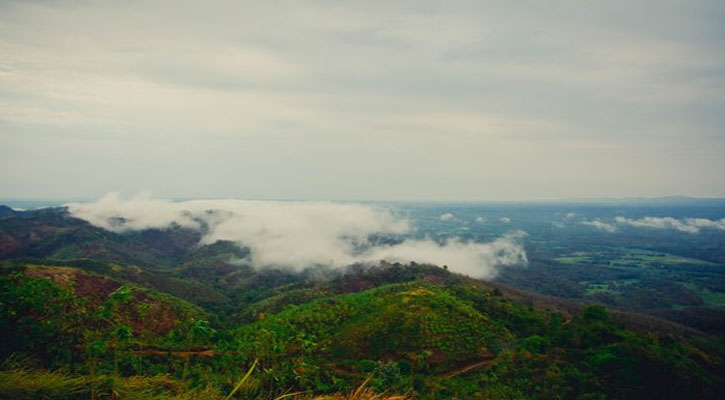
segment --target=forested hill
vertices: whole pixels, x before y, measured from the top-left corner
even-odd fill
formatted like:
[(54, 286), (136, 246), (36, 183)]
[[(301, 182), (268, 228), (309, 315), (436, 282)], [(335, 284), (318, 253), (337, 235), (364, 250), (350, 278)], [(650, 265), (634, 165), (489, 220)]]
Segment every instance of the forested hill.
[[(381, 393), (426, 399), (473, 398), (508, 399), (642, 399), (723, 398), (724, 372), (722, 339), (653, 317), (567, 301), (531, 293), (500, 284), (477, 281), (434, 265), (400, 264), (353, 265), (337, 271), (319, 269), (298, 273), (276, 270), (255, 270), (240, 262), (248, 251), (230, 243), (197, 246), (199, 232), (177, 228), (121, 234), (109, 232), (68, 216), (61, 208), (0, 219), (0, 247), (3, 259), (0, 280), (0, 358), (0, 398), (94, 398), (221, 399), (226, 398), (271, 399), (284, 395), (306, 399), (325, 394), (355, 398)], [(357, 397), (348, 395), (360, 387)]]

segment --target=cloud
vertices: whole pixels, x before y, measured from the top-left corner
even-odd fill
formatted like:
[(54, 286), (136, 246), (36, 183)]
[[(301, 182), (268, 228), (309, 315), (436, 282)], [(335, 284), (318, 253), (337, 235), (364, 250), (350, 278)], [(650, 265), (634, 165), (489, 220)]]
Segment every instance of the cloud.
[(634, 227), (639, 227), (659, 229), (675, 229), (683, 232), (692, 233), (698, 233), (702, 229), (714, 229), (725, 230), (725, 218), (718, 220), (712, 220), (701, 218), (687, 218), (680, 220), (670, 217), (646, 217), (638, 219), (631, 219), (619, 216), (614, 219), (619, 224), (628, 225)]
[(101, 0), (68, 2), (0, 0), (0, 196), (17, 198), (86, 198), (114, 190), (132, 192), (147, 186), (166, 196), (199, 196), (291, 199), (426, 200), (524, 200), (595, 196), (664, 195), (674, 189), (691, 195), (724, 196), (725, 139), (721, 109), (725, 108), (722, 2), (666, 2), (652, 1), (582, 2), (573, 0), (536, 4), (507, 1), (445, 3), (427, 0), (411, 2), (367, 1), (363, 7), (357, 2), (251, 2), (216, 0), (207, 7), (182, 6), (176, 1), (130, 2)]
[(480, 223), (486, 223), (487, 221), (486, 217), (478, 216), (475, 218), (475, 222)]
[[(492, 278), (500, 267), (526, 263), (527, 258), (521, 242), (525, 232), (510, 233), (490, 243), (480, 243), (451, 238), (441, 243), (428, 239), (404, 239), (411, 230), (409, 221), (400, 218), (389, 208), (347, 203), (220, 200), (202, 200), (175, 202), (154, 198), (145, 193), (126, 200), (114, 192), (94, 202), (86, 203), (70, 203), (65, 205), (72, 216), (85, 220), (96, 226), (119, 233), (149, 229), (163, 229), (175, 226), (202, 231), (201, 245), (222, 241), (231, 241), (250, 250), (249, 263), (256, 268), (285, 267), (300, 271), (312, 266), (341, 267), (357, 262), (400, 261), (412, 261), (450, 266), (450, 270), (481, 278)], [(399, 236), (402, 241), (392, 245), (373, 244), (369, 239), (371, 235), (386, 235)]]
[(507, 217), (503, 217), (498, 220), (501, 222), (507, 224), (511, 222), (511, 219)]
[(455, 215), (451, 213), (445, 213), (441, 215), (440, 215), (439, 219), (442, 221), (451, 221), (456, 219)]
[(570, 212), (565, 215), (566, 220), (567, 219), (572, 219), (576, 217), (578, 215), (574, 212)]
[(407, 240), (397, 245), (376, 248), (366, 255), (368, 261), (384, 260), (391, 261), (408, 261), (412, 260), (439, 265), (448, 265), (453, 271), (485, 279), (493, 278), (499, 270), (495, 268), (480, 269), (480, 265), (492, 265), (505, 266), (525, 264), (529, 261), (520, 241), (526, 234), (522, 231), (516, 231), (489, 243), (478, 243), (452, 238), (441, 244), (430, 239), (420, 240)]
[(598, 219), (597, 220), (589, 221), (585, 221), (579, 222), (583, 225), (591, 226), (604, 231), (611, 233), (615, 232), (618, 228), (616, 226), (602, 221)]
[(725, 230), (725, 218), (718, 220), (713, 221), (708, 219), (698, 218), (689, 218), (685, 220), (690, 226), (701, 228), (712, 228), (721, 230)]

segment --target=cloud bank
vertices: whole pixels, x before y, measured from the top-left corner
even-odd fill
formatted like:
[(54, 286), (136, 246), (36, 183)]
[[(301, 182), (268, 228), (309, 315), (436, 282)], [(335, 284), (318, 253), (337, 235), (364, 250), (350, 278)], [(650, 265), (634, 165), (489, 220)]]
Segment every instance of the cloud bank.
[(718, 220), (712, 220), (701, 218), (687, 218), (680, 220), (670, 217), (646, 217), (639, 219), (631, 219), (623, 217), (616, 217), (615, 221), (619, 224), (627, 225), (635, 227), (639, 227), (661, 229), (675, 229), (683, 232), (692, 233), (698, 233), (702, 229), (712, 229), (725, 230), (725, 218)]
[[(404, 239), (413, 230), (409, 222), (396, 216), (390, 209), (366, 205), (323, 202), (297, 202), (218, 200), (202, 200), (175, 202), (155, 198), (145, 194), (125, 200), (113, 192), (92, 203), (70, 203), (65, 205), (72, 216), (85, 220), (96, 226), (119, 233), (149, 229), (163, 229), (175, 226), (202, 231), (201, 245), (222, 241), (231, 241), (250, 250), (249, 262), (254, 268), (285, 267), (300, 271), (312, 266), (342, 267), (356, 262), (411, 261), (449, 266), (450, 270), (485, 279), (494, 277), (500, 267), (527, 263), (527, 256), (520, 242), (525, 233), (519, 231), (508, 234), (490, 243), (471, 242), (453, 238), (441, 243), (428, 239)], [(374, 244), (369, 239), (371, 235), (397, 235), (402, 241), (391, 245)]]
[(644, 217), (637, 219), (633, 219), (620, 216), (614, 218), (613, 222), (605, 222), (600, 219), (585, 220), (578, 223), (589, 226), (611, 233), (616, 232), (619, 226), (626, 226), (638, 228), (663, 229), (672, 229), (687, 233), (695, 234), (705, 229), (725, 230), (725, 218), (717, 220), (713, 220), (702, 218), (688, 218), (678, 219), (671, 217)]
[(615, 232), (617, 230), (617, 226), (602, 221), (598, 219), (597, 220), (589, 221), (582, 221), (581, 224), (584, 225), (591, 226), (600, 230), (602, 230), (611, 233)]

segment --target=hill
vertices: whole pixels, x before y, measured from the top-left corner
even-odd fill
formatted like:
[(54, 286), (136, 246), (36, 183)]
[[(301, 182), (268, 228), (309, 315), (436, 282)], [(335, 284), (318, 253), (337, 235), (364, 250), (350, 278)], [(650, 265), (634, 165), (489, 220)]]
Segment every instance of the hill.
[(534, 305), (523, 297), (431, 266), (388, 265), (369, 269), (358, 268), (326, 282), (304, 280), (277, 287), (272, 295), (246, 306), (248, 323), (240, 323), (231, 329), (207, 324), (211, 312), (148, 288), (123, 285), (112, 279), (73, 268), (27, 265), (2, 276), (5, 332), (3, 354), (30, 358), (49, 368), (72, 364), (77, 373), (92, 379), (100, 374), (128, 377), (164, 372), (193, 392), (197, 382), (207, 382), (201, 386), (228, 392), (254, 359), (259, 361), (265, 372), (256, 374), (237, 393), (244, 398), (256, 398), (287, 389), (320, 393), (349, 391), (370, 376), (371, 389), (418, 393), (423, 398), (475, 397), (514, 398), (577, 398), (585, 395), (603, 398), (640, 398), (656, 394), (652, 398), (715, 398), (722, 393), (722, 353), (717, 344), (691, 331), (652, 331), (616, 320), (601, 306), (564, 310), (551, 303)]
[(181, 398), (222, 399), (229, 393), (240, 399), (272, 398), (293, 392), (336, 395), (350, 393), (364, 383), (363, 392), (403, 393), (422, 399), (475, 398), (506, 399), (574, 398), (597, 399), (684, 398), (717, 399), (725, 393), (722, 340), (693, 329), (654, 317), (536, 294), (499, 283), (482, 282), (433, 265), (410, 263), (355, 264), (339, 270), (315, 268), (299, 273), (283, 270), (254, 270), (243, 261), (249, 251), (227, 242), (197, 246), (198, 232), (176, 228), (120, 234), (102, 230), (67, 215), (62, 209), (46, 209), (0, 220), (0, 297), (0, 398)]
[(0, 205), (0, 218), (12, 217), (19, 216), (23, 214), (23, 212), (12, 208), (5, 205)]

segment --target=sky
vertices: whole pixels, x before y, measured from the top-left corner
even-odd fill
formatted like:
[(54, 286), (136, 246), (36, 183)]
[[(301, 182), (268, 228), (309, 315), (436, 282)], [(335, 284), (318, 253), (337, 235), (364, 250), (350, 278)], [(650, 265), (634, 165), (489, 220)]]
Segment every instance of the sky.
[(162, 198), (483, 201), (677, 195), (725, 197), (725, 1), (714, 1), (412, 1), (18, 1), (0, 0), (0, 198), (97, 198), (110, 191), (132, 194), (147, 190)]

